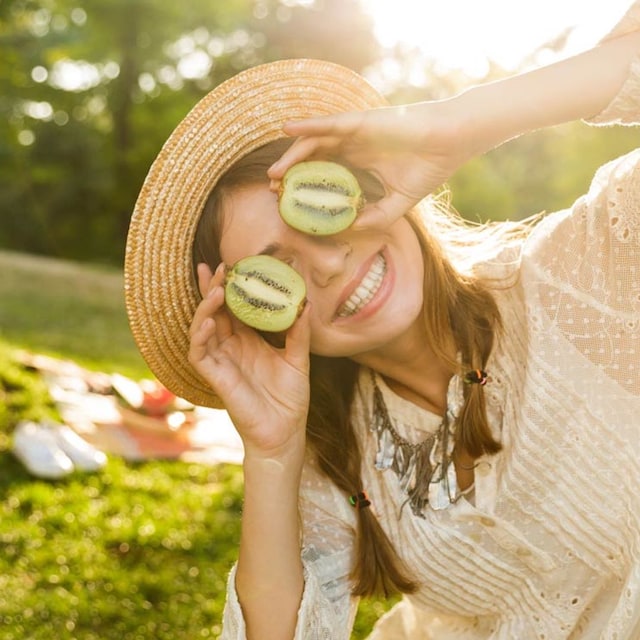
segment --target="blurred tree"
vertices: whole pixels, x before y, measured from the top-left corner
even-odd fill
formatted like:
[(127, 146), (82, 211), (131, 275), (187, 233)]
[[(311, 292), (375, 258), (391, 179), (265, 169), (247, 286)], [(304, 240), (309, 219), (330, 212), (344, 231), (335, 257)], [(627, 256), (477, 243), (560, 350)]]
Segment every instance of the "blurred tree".
[[(335, 61), (366, 73), (393, 103), (449, 97), (470, 84), (460, 72), (441, 73), (435, 61), (406, 46), (382, 51), (373, 36), (371, 23), (358, 0), (193, 0), (176, 4), (168, 0), (3, 0), (0, 9), (0, 247), (88, 260), (121, 263), (129, 218), (146, 171), (171, 130), (203, 94), (238, 70), (269, 60), (287, 57), (317, 57)], [(454, 205), (468, 218), (512, 218), (569, 203), (588, 186), (588, 178), (599, 163), (640, 144), (640, 130), (621, 129), (593, 130), (578, 124), (538, 133), (509, 143), (463, 168), (451, 182)], [(485, 81), (504, 76), (504, 70), (490, 64)], [(532, 53), (531, 64), (544, 49), (561, 47), (563, 38)]]
[(453, 206), (464, 216), (472, 220), (505, 219), (517, 220), (542, 211), (554, 211), (571, 206), (576, 199), (587, 191), (596, 169), (606, 162), (635, 148), (640, 146), (640, 128), (618, 127), (604, 128), (590, 127), (579, 121), (536, 132), (509, 142), (481, 158), (476, 158), (461, 169), (450, 182)]
[[(372, 62), (379, 51), (357, 0), (191, 0), (187, 3), (174, 3), (167, 0), (12, 0), (0, 3), (0, 151), (0, 245), (16, 249), (91, 260), (121, 262), (129, 217), (146, 171), (170, 131), (204, 93), (240, 69), (272, 59), (304, 55), (301, 42), (307, 45), (306, 54), (331, 59), (358, 69)], [(336, 34), (345, 39), (349, 26), (354, 30), (345, 46), (335, 47)]]
[(373, 35), (373, 24), (371, 18), (364, 14), (358, 2), (339, 0), (322, 0), (295, 2), (284, 2), (277, 0), (258, 0), (254, 13), (255, 19), (253, 23), (257, 31), (263, 34), (269, 59), (290, 58), (310, 58), (327, 59), (360, 71), (375, 61), (381, 53)]

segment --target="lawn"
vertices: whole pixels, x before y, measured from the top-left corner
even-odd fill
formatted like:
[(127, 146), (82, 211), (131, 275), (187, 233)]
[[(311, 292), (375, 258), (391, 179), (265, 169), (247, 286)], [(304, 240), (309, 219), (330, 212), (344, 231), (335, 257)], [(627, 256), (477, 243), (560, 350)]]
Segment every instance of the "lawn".
[(88, 368), (110, 372), (115, 371), (138, 378), (148, 375), (148, 370), (137, 350), (127, 324), (123, 294), (123, 277), (120, 271), (43, 257), (0, 251), (0, 337), (13, 345), (41, 353), (69, 358)]
[[(122, 274), (117, 271), (0, 251), (0, 514), (0, 618), (2, 640), (191, 640), (219, 636), (226, 575), (236, 556), (242, 501), (242, 474), (235, 465), (206, 466), (174, 461), (156, 461), (133, 464), (112, 456), (105, 470), (96, 474), (76, 473), (62, 481), (51, 482), (33, 479), (10, 454), (11, 430), (19, 419), (56, 415), (42, 380), (16, 362), (15, 348), (71, 359), (90, 369), (121, 373), (138, 378), (150, 375), (129, 334), (122, 296)], [(374, 619), (388, 606), (375, 599), (361, 604), (352, 639), (358, 640), (367, 636)]]

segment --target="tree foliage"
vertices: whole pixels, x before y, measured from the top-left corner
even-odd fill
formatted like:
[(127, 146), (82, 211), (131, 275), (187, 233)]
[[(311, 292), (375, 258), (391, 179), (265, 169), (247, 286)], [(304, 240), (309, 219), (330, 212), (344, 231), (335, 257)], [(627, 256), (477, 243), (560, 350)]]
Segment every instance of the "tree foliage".
[[(281, 2), (277, 0), (193, 0), (176, 4), (167, 0), (14, 0), (0, 3), (0, 116), (0, 247), (89, 260), (121, 262), (128, 223), (138, 191), (150, 164), (173, 127), (206, 92), (238, 70), (276, 58), (305, 55), (327, 58), (360, 69), (374, 60), (378, 50), (365, 18), (356, 0), (328, 0), (312, 2)], [(335, 35), (347, 41), (347, 24), (353, 30), (346, 46), (334, 46)], [(326, 26), (341, 22), (341, 29)]]
[[(443, 77), (433, 60), (425, 60), (419, 51), (402, 48), (384, 52), (374, 39), (371, 23), (358, 0), (195, 0), (175, 3), (168, 0), (5, 0), (0, 8), (0, 247), (85, 260), (121, 263), (128, 224), (139, 188), (155, 155), (175, 125), (206, 92), (241, 69), (270, 60), (291, 57), (320, 57), (380, 76), (380, 69), (392, 68), (403, 77), (422, 76), (428, 88), (406, 84), (388, 95), (392, 102), (447, 97), (469, 83), (456, 72)], [(629, 129), (589, 130), (574, 125), (522, 138), (468, 164), (452, 181), (455, 205), (470, 218), (514, 218), (540, 210), (565, 206), (588, 186), (588, 177), (599, 163), (638, 144), (640, 133)], [(487, 80), (501, 76), (501, 70), (493, 66)]]
[(503, 219), (519, 220), (536, 213), (554, 211), (570, 207), (577, 198), (586, 193), (595, 172), (602, 164), (640, 145), (640, 130), (627, 127), (595, 128), (579, 122), (575, 122), (531, 134), (510, 142), (481, 158), (475, 159), (459, 171), (450, 183), (453, 205), (466, 217), (474, 220)]

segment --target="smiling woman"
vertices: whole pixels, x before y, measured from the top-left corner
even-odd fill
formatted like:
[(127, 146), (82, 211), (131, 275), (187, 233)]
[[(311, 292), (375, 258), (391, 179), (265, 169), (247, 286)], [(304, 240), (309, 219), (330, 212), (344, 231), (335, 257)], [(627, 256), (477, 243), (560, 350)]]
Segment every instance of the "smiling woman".
[[(573, 207), (519, 224), (469, 225), (432, 194), (466, 163), (515, 138), (570, 121), (632, 125), (640, 121), (640, 0), (636, 1), (617, 30), (599, 46), (535, 70), (474, 87), (449, 98), (391, 106), (363, 77), (325, 60), (285, 59), (251, 68), (222, 83), (198, 103), (167, 140), (145, 180), (130, 225), (125, 265), (126, 299), (133, 332), (149, 365), (164, 385), (194, 403), (225, 407), (244, 444), (244, 503), (238, 560), (230, 575), (222, 639), (348, 640), (360, 596), (401, 592), (407, 596), (376, 624), (371, 640), (444, 638), (458, 640), (638, 638), (640, 633), (640, 449), (637, 420), (640, 409), (640, 301), (634, 273), (640, 252), (640, 149), (602, 165), (589, 190)], [(366, 202), (352, 225), (329, 235), (310, 234), (286, 223), (278, 209), (279, 184), (293, 166), (320, 159), (343, 163), (358, 176)], [(261, 253), (289, 264), (305, 281), (308, 305), (276, 342), (231, 315), (225, 285), (227, 265)], [(423, 13), (403, 21), (438, 27)], [(452, 41), (462, 52), (460, 32), (451, 28)], [(471, 10), (459, 14), (481, 30)]]
[(492, 61), (507, 69), (515, 70), (532, 52), (550, 42), (568, 36), (556, 55), (565, 55), (592, 45), (615, 23), (628, 5), (628, 0), (612, 0), (602, 3), (586, 3), (582, 0), (539, 0), (533, 3), (520, 0), (448, 0), (444, 2), (422, 2), (414, 0), (361, 0), (363, 6), (373, 19), (375, 34), (383, 46), (408, 45), (416, 47), (445, 70), (460, 69), (472, 77), (483, 77), (488, 70), (488, 60)]

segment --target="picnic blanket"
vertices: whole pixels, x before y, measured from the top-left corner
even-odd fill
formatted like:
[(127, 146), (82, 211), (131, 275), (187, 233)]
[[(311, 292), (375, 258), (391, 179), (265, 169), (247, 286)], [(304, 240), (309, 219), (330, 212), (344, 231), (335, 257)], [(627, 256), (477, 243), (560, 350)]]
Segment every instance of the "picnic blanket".
[(129, 461), (140, 461), (150, 459), (176, 459), (207, 464), (224, 463), (241, 464), (243, 456), (242, 443), (230, 420), (226, 411), (195, 406), (176, 396), (155, 380), (134, 380), (122, 375), (90, 371), (73, 362), (36, 354), (22, 352), (18, 355), (23, 365), (37, 371), (45, 382), (63, 421), (87, 441), (105, 453), (120, 456)]

